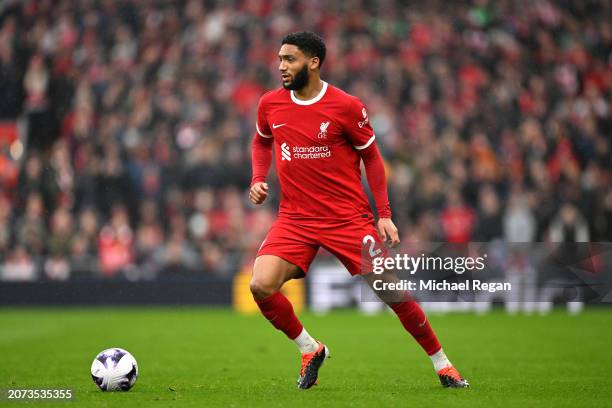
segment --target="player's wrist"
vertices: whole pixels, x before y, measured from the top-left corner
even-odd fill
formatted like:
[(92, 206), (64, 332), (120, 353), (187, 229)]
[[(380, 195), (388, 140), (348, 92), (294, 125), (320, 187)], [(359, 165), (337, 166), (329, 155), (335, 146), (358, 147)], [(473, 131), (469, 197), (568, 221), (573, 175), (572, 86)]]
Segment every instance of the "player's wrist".
[(378, 216), (379, 220), (384, 219), (391, 219), (392, 216), (390, 211), (378, 211)]
[(253, 178), (251, 182), (250, 187), (253, 187), (255, 184), (260, 183), (265, 183), (265, 177), (255, 177), (257, 178)]

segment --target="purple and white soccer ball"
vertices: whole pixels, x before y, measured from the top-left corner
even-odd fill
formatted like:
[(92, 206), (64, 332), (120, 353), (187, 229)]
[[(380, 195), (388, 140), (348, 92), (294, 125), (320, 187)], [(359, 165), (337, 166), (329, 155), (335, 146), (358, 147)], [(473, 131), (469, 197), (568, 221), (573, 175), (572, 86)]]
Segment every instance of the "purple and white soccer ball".
[(138, 367), (135, 358), (126, 350), (119, 348), (110, 348), (99, 353), (93, 361), (91, 368), (91, 374), (94, 382), (102, 391), (127, 391), (132, 388), (136, 381), (138, 376)]

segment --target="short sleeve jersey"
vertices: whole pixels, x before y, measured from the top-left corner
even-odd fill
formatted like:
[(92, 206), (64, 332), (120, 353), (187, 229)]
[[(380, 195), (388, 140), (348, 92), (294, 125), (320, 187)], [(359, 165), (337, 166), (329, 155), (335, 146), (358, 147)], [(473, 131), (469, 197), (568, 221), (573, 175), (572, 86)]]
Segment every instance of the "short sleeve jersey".
[(359, 150), (368, 148), (376, 139), (365, 108), (359, 99), (323, 82), (322, 89), (316, 97), (307, 101), (298, 99), (293, 92), (282, 88), (268, 92), (261, 98), (258, 108), (256, 128), (259, 137), (274, 138), (275, 160), (281, 189), (280, 216), (301, 219), (321, 218), (348, 219), (371, 214), (371, 209), (362, 187)]

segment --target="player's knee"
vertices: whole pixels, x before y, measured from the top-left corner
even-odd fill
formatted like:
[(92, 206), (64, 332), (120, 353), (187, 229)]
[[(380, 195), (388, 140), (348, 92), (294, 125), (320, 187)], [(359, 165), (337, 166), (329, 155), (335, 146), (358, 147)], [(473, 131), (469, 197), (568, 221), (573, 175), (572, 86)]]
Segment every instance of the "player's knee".
[(250, 290), (254, 298), (258, 300), (264, 299), (279, 290), (276, 286), (266, 282), (260, 279), (252, 278), (250, 284)]

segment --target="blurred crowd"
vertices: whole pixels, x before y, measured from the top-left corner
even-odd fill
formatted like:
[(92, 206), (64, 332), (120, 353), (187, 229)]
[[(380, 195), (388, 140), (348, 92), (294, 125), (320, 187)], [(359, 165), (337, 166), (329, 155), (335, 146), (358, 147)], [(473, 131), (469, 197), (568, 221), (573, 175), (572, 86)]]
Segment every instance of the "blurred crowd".
[(489, 0), (455, 1), (350, 0), (346, 1), (184, 0), (4, 0), (0, 6), (0, 129), (17, 128), (22, 138), (0, 137), (0, 279), (21, 280), (97, 276), (142, 279), (178, 274), (216, 274), (229, 277), (249, 262), (274, 219), (279, 193), (272, 175), (272, 199), (261, 208), (249, 205), (246, 193), (250, 180), (250, 147), (258, 98), (268, 89), (280, 86), (277, 55), (281, 38), (289, 32), (306, 29), (318, 32), (326, 40), (328, 55), (322, 70), (323, 79), (363, 99), (386, 162), (393, 217), (404, 241), (612, 241), (612, 3), (606, 0)]

